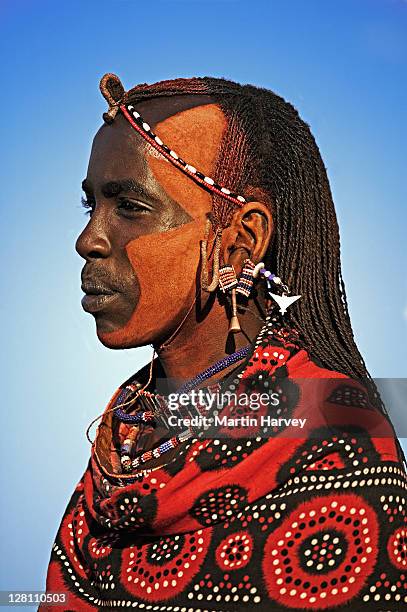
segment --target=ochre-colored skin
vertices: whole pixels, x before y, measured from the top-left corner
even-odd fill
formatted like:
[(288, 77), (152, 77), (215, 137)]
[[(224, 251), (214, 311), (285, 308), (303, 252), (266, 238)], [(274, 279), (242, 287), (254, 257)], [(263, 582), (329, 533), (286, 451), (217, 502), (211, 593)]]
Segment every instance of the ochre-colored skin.
[[(145, 141), (122, 116), (118, 115), (112, 124), (103, 126), (95, 136), (86, 179), (86, 194), (91, 207), (91, 219), (77, 240), (77, 250), (86, 262), (82, 274), (83, 282), (99, 283), (116, 292), (106, 306), (94, 313), (99, 339), (110, 348), (124, 348), (152, 344), (157, 348), (160, 360), (168, 377), (186, 380), (230, 351), (247, 344), (259, 329), (260, 321), (248, 312), (240, 316), (243, 332), (228, 339), (229, 320), (224, 306), (215, 295), (200, 291), (200, 242), (203, 238), (206, 215), (211, 209), (211, 195), (167, 161), (152, 153)], [(210, 176), (214, 174), (215, 163), (226, 121), (221, 109), (208, 97), (178, 96), (171, 99), (162, 98), (140, 103), (137, 108), (161, 139), (186, 160)], [(260, 202), (250, 202), (236, 212), (230, 225), (224, 232), (222, 244), (222, 260), (231, 262), (239, 274), (244, 259), (248, 256), (258, 262), (264, 254), (272, 233), (272, 219), (268, 208)], [(126, 188), (116, 195), (105, 191), (106, 183), (131, 179), (140, 183), (147, 193), (140, 195)], [(182, 326), (165, 348), (159, 348), (170, 337), (193, 305)]]
[[(225, 116), (218, 106), (214, 104), (201, 106), (178, 113), (157, 124), (155, 130), (164, 143), (171, 143), (170, 145), (179, 155), (208, 176), (213, 176), (215, 172), (215, 163), (223, 133), (227, 126)], [(170, 163), (154, 157), (149, 157), (148, 163), (155, 177), (168, 194), (176, 201), (194, 218), (203, 217), (205, 213), (211, 211), (212, 197), (210, 193), (196, 184), (193, 180), (177, 169)]]

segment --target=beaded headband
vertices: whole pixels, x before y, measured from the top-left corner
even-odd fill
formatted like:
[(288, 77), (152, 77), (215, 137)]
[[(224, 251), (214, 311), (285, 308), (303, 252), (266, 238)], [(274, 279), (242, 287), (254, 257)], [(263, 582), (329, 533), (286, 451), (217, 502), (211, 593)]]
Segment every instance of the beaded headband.
[(176, 152), (169, 147), (152, 131), (150, 126), (134, 108), (131, 104), (126, 103), (126, 93), (120, 80), (116, 75), (109, 73), (102, 77), (100, 84), (100, 89), (109, 106), (108, 112), (103, 115), (104, 120), (109, 123), (113, 120), (119, 109), (136, 131), (152, 146), (163, 155), (166, 159), (192, 179), (199, 185), (226, 199), (236, 205), (241, 206), (247, 202), (244, 197), (217, 183), (210, 177), (199, 171), (192, 165), (183, 160)]
[(145, 140), (162, 154), (168, 160), (199, 184), (207, 188), (217, 194), (240, 206), (247, 202), (245, 198), (214, 182), (214, 180), (198, 170), (193, 166), (182, 159), (178, 154), (165, 144), (162, 141), (151, 129), (148, 123), (144, 121), (140, 114), (136, 111), (132, 105), (120, 105), (120, 110), (132, 126)]

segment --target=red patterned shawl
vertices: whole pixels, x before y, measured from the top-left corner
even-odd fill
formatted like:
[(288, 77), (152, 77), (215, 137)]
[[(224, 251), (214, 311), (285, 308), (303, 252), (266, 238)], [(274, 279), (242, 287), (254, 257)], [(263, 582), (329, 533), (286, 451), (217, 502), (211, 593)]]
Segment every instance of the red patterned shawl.
[[(114, 473), (109, 452), (112, 442), (111, 413), (105, 413), (87, 468), (69, 502), (53, 546), (47, 577), (47, 591), (69, 593), (69, 602), (65, 609), (78, 611), (130, 609), (186, 612), (258, 610), (265, 611), (352, 609), (401, 611), (405, 603), (407, 580), (406, 476), (389, 422), (369, 401), (364, 387), (344, 375), (318, 366), (303, 349), (266, 334), (247, 360), (247, 367), (239, 385), (240, 391), (278, 382), (283, 390), (281, 417), (308, 418), (304, 430), (286, 428), (270, 438), (233, 438), (184, 442), (173, 462), (127, 485), (108, 473)], [(61, 607), (43, 606), (40, 610), (57, 610)]]

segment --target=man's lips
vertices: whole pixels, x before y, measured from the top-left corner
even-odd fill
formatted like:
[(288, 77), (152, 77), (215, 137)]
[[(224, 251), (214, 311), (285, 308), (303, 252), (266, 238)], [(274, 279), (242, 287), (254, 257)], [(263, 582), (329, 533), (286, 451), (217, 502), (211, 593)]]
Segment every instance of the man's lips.
[(102, 310), (118, 297), (118, 292), (97, 282), (84, 281), (80, 287), (85, 294), (81, 301), (83, 309), (87, 312), (92, 313)]
[(111, 295), (116, 292), (116, 291), (102, 284), (95, 282), (84, 281), (81, 286), (83, 292), (88, 295)]

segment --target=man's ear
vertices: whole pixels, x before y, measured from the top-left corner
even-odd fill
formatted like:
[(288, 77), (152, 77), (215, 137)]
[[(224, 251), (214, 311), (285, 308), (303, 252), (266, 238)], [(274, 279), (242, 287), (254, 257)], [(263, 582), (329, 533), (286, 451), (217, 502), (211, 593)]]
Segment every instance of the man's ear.
[(241, 272), (245, 258), (249, 258), (255, 263), (260, 262), (265, 255), (273, 233), (274, 226), (272, 214), (269, 208), (261, 202), (254, 201), (246, 204), (237, 210), (233, 216), (230, 225), (223, 230), (221, 252), (221, 264), (229, 263), (233, 266), (238, 276)]

